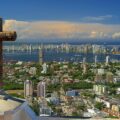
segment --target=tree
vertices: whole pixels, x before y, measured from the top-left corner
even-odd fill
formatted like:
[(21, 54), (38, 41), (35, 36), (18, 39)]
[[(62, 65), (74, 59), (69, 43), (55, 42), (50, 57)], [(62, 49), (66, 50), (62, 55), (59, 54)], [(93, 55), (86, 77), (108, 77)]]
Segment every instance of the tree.
[(95, 105), (96, 108), (100, 110), (103, 110), (101, 109), (105, 108), (105, 104), (102, 102), (96, 102)]
[(68, 90), (69, 88), (74, 89), (92, 89), (93, 88), (93, 84), (91, 83), (86, 82), (82, 81), (78, 82), (80, 83), (74, 83), (70, 84), (72, 83), (67, 84), (63, 84), (63, 86), (64, 90)]

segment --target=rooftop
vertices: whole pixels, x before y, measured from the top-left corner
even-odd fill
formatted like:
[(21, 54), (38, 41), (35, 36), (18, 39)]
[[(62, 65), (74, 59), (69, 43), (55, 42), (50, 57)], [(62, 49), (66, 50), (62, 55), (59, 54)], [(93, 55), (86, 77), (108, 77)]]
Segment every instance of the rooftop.
[(23, 103), (23, 101), (16, 98), (14, 98), (2, 92), (2, 94), (0, 90), (0, 92), (0, 114), (2, 114), (7, 111), (10, 111), (15, 109)]

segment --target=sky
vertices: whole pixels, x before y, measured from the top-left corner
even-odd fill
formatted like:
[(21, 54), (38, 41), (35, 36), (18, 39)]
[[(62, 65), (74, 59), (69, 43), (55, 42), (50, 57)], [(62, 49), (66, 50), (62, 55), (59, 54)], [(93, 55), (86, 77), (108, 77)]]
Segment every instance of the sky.
[(102, 40), (106, 39), (116, 41), (114, 40), (119, 40), (120, 36), (120, 0), (0, 0), (0, 15), (4, 20), (4, 30), (16, 30), (18, 34), (18, 39), (21, 40), (37, 40), (35, 39), (44, 40), (55, 40), (59, 39), (62, 40), (67, 39), (68, 41), (71, 40), (76, 40), (74, 39), (83, 40), (85, 39), (90, 40), (95, 40), (97, 39)]

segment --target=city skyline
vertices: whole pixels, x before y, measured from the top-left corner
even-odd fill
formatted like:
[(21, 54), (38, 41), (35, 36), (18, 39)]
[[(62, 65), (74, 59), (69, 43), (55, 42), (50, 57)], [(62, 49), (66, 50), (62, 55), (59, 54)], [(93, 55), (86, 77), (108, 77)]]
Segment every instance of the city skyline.
[(51, 2), (47, 0), (43, 1), (44, 0), (36, 0), (36, 3), (31, 0), (22, 1), (17, 1), (13, 0), (13, 2), (11, 2), (7, 0), (4, 1), (1, 1), (0, 15), (5, 19), (4, 24), (4, 30), (16, 30), (18, 34), (18, 40), (27, 41), (34, 41), (38, 40), (43, 41), (67, 41), (67, 42), (76, 40), (81, 41), (86, 40), (86, 41), (90, 40), (95, 41), (95, 40), (102, 41), (106, 40), (111, 41), (118, 41), (120, 37), (120, 21), (119, 9), (120, 11), (119, 4), (119, 0), (113, 1), (114, 0), (104, 1), (90, 0), (92, 1), (86, 0), (77, 0), (74, 2), (73, 0), (69, 0), (69, 2), (66, 0), (57, 1), (53, 0)]
[(120, 13), (119, 15), (120, 7), (119, 8), (120, 0), (45, 0), (1, 0), (0, 5), (0, 79), (0, 120), (22, 120), (20, 119), (27, 120), (70, 120), (74, 119), (78, 120), (85, 119), (100, 119), (104, 120), (120, 119)]

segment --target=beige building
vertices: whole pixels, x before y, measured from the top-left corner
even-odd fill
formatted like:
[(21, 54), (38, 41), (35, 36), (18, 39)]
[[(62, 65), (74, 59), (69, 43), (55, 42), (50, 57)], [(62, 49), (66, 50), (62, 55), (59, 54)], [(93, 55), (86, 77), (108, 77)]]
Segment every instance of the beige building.
[(37, 97), (40, 97), (45, 98), (46, 92), (46, 83), (44, 82), (39, 82), (37, 86)]
[(33, 95), (33, 88), (32, 81), (28, 80), (27, 79), (24, 83), (24, 96), (25, 98), (30, 97)]

